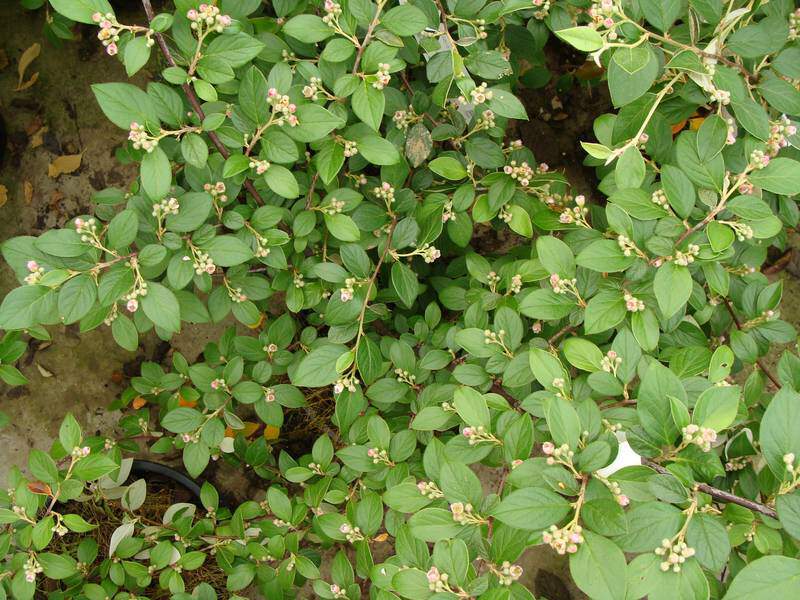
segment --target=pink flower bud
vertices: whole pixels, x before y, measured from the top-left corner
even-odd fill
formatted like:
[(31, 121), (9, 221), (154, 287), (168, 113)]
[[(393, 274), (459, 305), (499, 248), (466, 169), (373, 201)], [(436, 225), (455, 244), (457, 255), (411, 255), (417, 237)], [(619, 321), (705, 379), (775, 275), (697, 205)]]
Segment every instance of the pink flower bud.
[(113, 56), (117, 54), (118, 53), (118, 49), (115, 43), (112, 42), (112, 43), (107, 46), (106, 51), (108, 55)]
[(137, 311), (138, 309), (138, 301), (135, 299), (129, 299), (126, 305), (127, 310), (132, 313)]
[(426, 574), (427, 580), (431, 583), (437, 583), (440, 579), (440, 574), (437, 568), (435, 566), (430, 568), (430, 570)]
[(553, 454), (555, 447), (553, 443), (551, 442), (544, 442), (542, 446), (542, 451), (543, 449), (544, 454), (549, 455)]
[(92, 20), (96, 23), (98, 23), (103, 19), (103, 15), (99, 12), (95, 12), (92, 16)]
[(33, 260), (31, 260), (27, 262), (27, 269), (31, 272), (38, 270), (39, 266), (37, 262)]
[(620, 495), (618, 496), (617, 497), (617, 501), (621, 507), (622, 505), (623, 507), (628, 505), (630, 501), (628, 497), (625, 495)]
[(462, 434), (466, 437), (471, 437), (473, 433), (473, 431), (471, 427), (465, 427), (462, 432)]

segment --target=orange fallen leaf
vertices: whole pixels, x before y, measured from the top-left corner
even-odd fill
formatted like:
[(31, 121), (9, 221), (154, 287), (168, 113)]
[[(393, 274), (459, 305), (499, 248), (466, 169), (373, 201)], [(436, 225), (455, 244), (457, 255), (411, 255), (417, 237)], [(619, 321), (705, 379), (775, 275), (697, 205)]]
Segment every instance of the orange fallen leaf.
[(40, 146), (44, 143), (43, 136), (48, 131), (48, 127), (44, 126), (39, 128), (31, 135), (29, 143), (30, 148), (36, 148)]
[(6, 186), (0, 184), (0, 207), (4, 206), (7, 202), (8, 198), (8, 191)]
[(193, 408), (197, 406), (197, 401), (195, 400), (189, 400), (185, 399), (181, 396), (179, 396), (179, 406), (182, 407), (186, 407)]
[(236, 430), (228, 426), (225, 431), (225, 437), (229, 437), (233, 438), (240, 433), (246, 437), (250, 437), (258, 430), (260, 426), (258, 423), (250, 422), (244, 422), (244, 429)]
[(62, 174), (67, 174), (75, 171), (80, 167), (82, 158), (82, 153), (77, 154), (58, 156), (48, 167), (48, 174), (50, 178), (55, 178)]
[(19, 60), (18, 69), (19, 80), (15, 91), (22, 91), (32, 86), (37, 81), (39, 73), (35, 72), (28, 81), (24, 81), (26, 70), (35, 59), (39, 56), (41, 50), (41, 46), (39, 43), (35, 43), (24, 51)]
[(687, 123), (687, 119), (685, 119), (673, 125), (672, 124), (671, 131), (673, 136), (680, 132), (685, 127)]
[(379, 542), (385, 542), (388, 538), (388, 533), (384, 532), (374, 537), (374, 541)]
[(26, 484), (29, 491), (35, 494), (52, 496), (52, 490), (50, 486), (42, 482), (37, 481), (33, 481)]
[(697, 131), (700, 127), (704, 121), (706, 119), (703, 117), (698, 117), (694, 118), (690, 118), (689, 120), (690, 128), (692, 131)]
[(33, 194), (33, 187), (30, 181), (23, 181), (23, 191), (24, 197), (26, 204), (30, 204), (32, 202)]
[(264, 438), (269, 441), (276, 440), (279, 438), (280, 428), (276, 427), (272, 425), (266, 425), (263, 435)]
[(139, 396), (137, 396), (132, 402), (132, 407), (135, 409), (139, 409), (143, 407), (143, 406), (147, 404), (147, 402), (143, 397)]

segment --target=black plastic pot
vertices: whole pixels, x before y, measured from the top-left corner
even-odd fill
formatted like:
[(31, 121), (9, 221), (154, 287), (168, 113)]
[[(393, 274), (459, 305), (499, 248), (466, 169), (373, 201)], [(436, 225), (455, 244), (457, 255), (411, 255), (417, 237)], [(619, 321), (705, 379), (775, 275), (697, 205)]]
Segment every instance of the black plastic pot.
[(200, 486), (192, 479), (183, 473), (171, 467), (158, 463), (146, 460), (134, 459), (131, 469), (131, 473), (147, 479), (147, 476), (159, 476), (169, 480), (188, 491), (192, 496), (198, 500), (200, 499)]

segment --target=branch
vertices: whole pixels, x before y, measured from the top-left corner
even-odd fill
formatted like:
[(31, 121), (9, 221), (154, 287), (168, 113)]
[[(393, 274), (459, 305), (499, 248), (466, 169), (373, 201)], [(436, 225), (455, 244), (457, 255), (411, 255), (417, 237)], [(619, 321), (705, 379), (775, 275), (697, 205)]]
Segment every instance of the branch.
[[(719, 502), (730, 503), (736, 504), (774, 519), (779, 518), (775, 510), (763, 504), (740, 497), (728, 492), (703, 483), (696, 483), (697, 490), (707, 494)], [(669, 474), (668, 470), (660, 465), (649, 460), (643, 459), (643, 464), (662, 474)]]
[[(187, 83), (181, 84), (181, 86), (189, 102), (198, 118), (202, 122), (205, 116), (199, 100), (191, 86)], [(164, 38), (161, 33), (156, 32), (155, 35), (156, 40), (167, 63), (171, 66), (177, 66)], [(218, 136), (212, 131), (206, 132), (214, 145), (222, 156), (226, 159), (230, 156), (230, 152), (222, 143)], [(249, 179), (245, 179), (244, 184), (245, 187), (259, 205), (265, 204), (263, 199), (253, 184)], [(142, 4), (149, 22), (153, 20), (155, 14), (150, 0), (142, 0)]]
[(380, 16), (386, 0), (380, 0), (377, 5), (375, 14), (369, 25), (364, 38), (358, 48), (352, 72), (355, 75), (358, 71), (363, 54), (371, 38), (375, 28), (376, 28), (380, 21)]
[[(770, 380), (779, 391), (782, 387), (782, 386), (776, 376), (770, 372), (770, 371), (763, 362), (762, 358), (757, 358), (756, 363), (762, 371)], [(726, 298), (722, 298), (723, 301), (735, 324), (738, 330), (742, 330), (742, 324), (740, 320), (737, 316), (730, 301)]]

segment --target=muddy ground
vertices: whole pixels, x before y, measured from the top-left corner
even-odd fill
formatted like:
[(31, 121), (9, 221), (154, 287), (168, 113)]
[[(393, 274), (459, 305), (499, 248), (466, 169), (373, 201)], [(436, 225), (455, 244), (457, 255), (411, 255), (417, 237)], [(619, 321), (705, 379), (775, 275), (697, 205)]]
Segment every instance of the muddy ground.
[[(7, 189), (7, 200), (0, 208), (0, 241), (19, 235), (37, 235), (91, 209), (90, 193), (108, 186), (127, 187), (136, 177), (136, 166), (122, 165), (114, 157), (115, 148), (125, 140), (125, 133), (108, 122), (99, 109), (90, 90), (90, 83), (126, 80), (121, 63), (104, 55), (90, 28), (77, 28), (77, 39), (56, 48), (43, 41), (41, 34), (45, 11), (27, 12), (13, 0), (0, 3), (0, 111), (6, 123), (7, 141), (0, 173), (0, 184)], [(109, 435), (120, 414), (107, 411), (107, 405), (121, 392), (141, 361), (164, 358), (164, 347), (153, 337), (144, 336), (138, 352), (127, 352), (116, 345), (106, 327), (79, 336), (76, 326), (51, 328), (52, 343), (33, 344), (18, 365), (30, 383), (13, 389), (0, 382), (0, 409), (12, 417), (11, 424), (0, 431), (0, 485), (11, 465), (24, 466), (29, 448), (48, 448), (65, 413), (73, 412), (89, 432)], [(561, 96), (551, 87), (523, 93), (532, 120), (520, 127), (520, 134), (533, 148), (538, 159), (567, 172), (580, 192), (591, 192), (593, 173), (581, 166), (582, 153), (577, 140), (590, 138), (592, 118), (608, 108), (603, 93), (577, 90)], [(565, 563), (544, 547), (530, 549), (521, 562), (526, 572), (522, 582), (540, 597), (558, 600), (583, 597), (570, 582)], [(219, 335), (220, 327), (189, 328), (175, 338), (173, 345), (191, 359), (198, 355), (205, 343)], [(26, 70), (25, 80), (38, 73), (36, 82), (26, 90), (14, 91), (18, 81), (17, 64), (24, 51), (38, 41), (42, 52)], [(218, 485), (243, 498), (257, 492), (237, 474), (218, 471)], [(800, 286), (795, 278), (787, 277), (784, 310), (797, 325), (800, 299)], [(47, 167), (60, 156), (81, 153), (81, 166), (72, 172), (51, 178)], [(11, 270), (0, 260), (0, 297), (18, 284)], [(159, 71), (155, 60), (133, 80), (141, 86)], [(143, 22), (142, 15), (135, 12), (122, 16), (129, 22)], [(483, 479), (488, 490), (497, 487), (491, 476)]]

